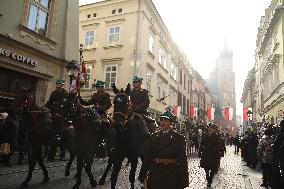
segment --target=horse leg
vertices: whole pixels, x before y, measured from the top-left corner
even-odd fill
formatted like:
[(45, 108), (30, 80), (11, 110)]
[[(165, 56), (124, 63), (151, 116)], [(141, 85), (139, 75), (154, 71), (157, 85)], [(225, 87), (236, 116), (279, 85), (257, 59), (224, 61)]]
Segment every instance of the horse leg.
[(134, 157), (136, 158), (131, 158), (131, 168), (129, 176), (129, 180), (131, 184), (131, 189), (134, 189), (135, 177), (137, 167), (138, 161), (138, 157)]
[(77, 157), (77, 169), (76, 178), (76, 182), (72, 189), (79, 189), (79, 187), (81, 183), (81, 179), (83, 164), (83, 158), (78, 156)]
[(93, 188), (95, 188), (97, 184), (97, 181), (95, 180), (93, 175), (92, 174), (91, 170), (93, 162), (93, 158), (91, 157), (92, 158), (88, 158), (86, 163), (85, 170), (89, 178), (90, 183)]
[(44, 179), (43, 179), (42, 183), (46, 183), (49, 182), (48, 172), (43, 162), (43, 159), (42, 154), (40, 149), (41, 149), (40, 147), (37, 153), (37, 161), (42, 170), (44, 175)]
[(69, 144), (68, 147), (67, 146), (70, 156), (70, 157), (66, 166), (65, 173), (65, 177), (68, 177), (70, 174), (70, 169), (73, 162), (75, 158), (75, 153), (74, 153), (72, 144)]
[(107, 175), (111, 168), (113, 164), (113, 157), (110, 156), (108, 159), (108, 163), (106, 168), (103, 174), (103, 175), (99, 181), (99, 185), (104, 185), (105, 183), (105, 182)]
[(70, 159), (68, 161), (65, 171), (65, 177), (68, 177), (70, 174), (70, 169), (73, 162), (75, 158), (75, 153), (69, 150), (70, 155)]
[(124, 155), (118, 155), (117, 159), (116, 156), (113, 162), (113, 170), (111, 176), (111, 189), (115, 189), (115, 188), (117, 181), (119, 173), (121, 169), (122, 163), (125, 157)]
[(30, 182), (30, 179), (31, 181), (33, 171), (36, 164), (36, 154), (35, 154), (33, 149), (31, 150), (29, 150), (30, 155), (29, 155), (28, 159), (29, 167), (28, 175), (25, 180), (21, 185), (21, 187), (27, 187), (29, 182)]

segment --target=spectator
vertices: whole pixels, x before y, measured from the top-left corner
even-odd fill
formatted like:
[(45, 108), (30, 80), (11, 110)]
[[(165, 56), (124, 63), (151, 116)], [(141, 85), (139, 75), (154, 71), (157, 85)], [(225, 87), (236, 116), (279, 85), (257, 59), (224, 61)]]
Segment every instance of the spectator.
[(273, 133), (272, 129), (266, 129), (264, 135), (265, 133), (265, 137), (261, 139), (261, 140), (258, 147), (258, 158), (261, 163), (263, 171), (263, 183), (259, 186), (266, 187), (271, 186), (271, 179), (272, 169), (273, 151), (272, 147), (273, 143), (273, 139), (272, 137)]
[(233, 140), (233, 144), (235, 147), (235, 149), (234, 154), (238, 154), (239, 153), (240, 139), (239, 134), (237, 133)]

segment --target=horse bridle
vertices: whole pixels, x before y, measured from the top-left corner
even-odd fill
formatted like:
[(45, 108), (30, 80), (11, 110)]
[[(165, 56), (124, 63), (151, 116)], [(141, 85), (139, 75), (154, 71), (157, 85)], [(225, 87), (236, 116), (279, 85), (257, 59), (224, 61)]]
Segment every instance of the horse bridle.
[(127, 107), (128, 105), (127, 113), (120, 112), (118, 111), (113, 113), (114, 115), (114, 116), (118, 114), (123, 116), (125, 119), (125, 121), (124, 121), (120, 124), (124, 125), (130, 120), (132, 119), (133, 115), (132, 113), (131, 115), (131, 109), (132, 107), (131, 102), (128, 95), (124, 93), (118, 93), (115, 95), (123, 95), (127, 97)]

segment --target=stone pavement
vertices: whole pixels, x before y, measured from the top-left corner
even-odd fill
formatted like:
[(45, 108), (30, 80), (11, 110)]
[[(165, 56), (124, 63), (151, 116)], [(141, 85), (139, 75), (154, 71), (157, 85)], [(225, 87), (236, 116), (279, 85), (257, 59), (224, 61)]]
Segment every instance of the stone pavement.
[[(227, 146), (227, 152), (224, 157), (221, 161), (221, 166), (212, 183), (212, 188), (221, 189), (261, 189), (258, 182), (261, 182), (261, 172), (256, 172), (248, 168), (243, 166), (240, 155), (235, 155), (233, 152), (233, 148)], [(50, 182), (46, 184), (41, 184), (43, 176), (41, 170), (35, 171), (32, 181), (29, 188), (40, 189), (58, 188), (62, 189), (67, 188), (71, 188), (75, 183), (75, 179), (71, 176), (67, 178), (64, 178), (64, 171), (65, 167), (63, 166), (49, 169)], [(199, 163), (200, 159), (195, 155), (190, 156), (188, 160), (189, 164), (189, 181), (190, 181), (188, 189), (205, 189), (207, 184), (205, 178), (205, 173), (203, 169), (199, 167)], [(24, 173), (20, 173), (9, 175), (0, 176), (0, 189), (10, 189), (17, 188), (24, 179), (27, 173), (23, 172)], [(117, 189), (123, 189), (130, 188), (130, 185), (128, 179), (130, 167), (124, 166), (120, 173), (118, 180)], [(94, 166), (96, 168), (95, 173), (95, 178), (98, 180), (100, 176), (106, 165), (106, 159), (96, 159)], [(83, 170), (82, 179), (82, 183), (80, 188), (91, 188), (87, 176)], [(109, 174), (106, 185), (96, 187), (99, 189), (110, 189)], [(74, 175), (76, 170), (76, 165), (73, 165), (71, 172), (71, 175)], [(135, 188), (139, 189), (140, 186), (137, 180)], [(140, 164), (137, 169), (140, 170)], [(138, 170), (137, 175), (138, 177)], [(1, 173), (1, 167), (0, 170)]]

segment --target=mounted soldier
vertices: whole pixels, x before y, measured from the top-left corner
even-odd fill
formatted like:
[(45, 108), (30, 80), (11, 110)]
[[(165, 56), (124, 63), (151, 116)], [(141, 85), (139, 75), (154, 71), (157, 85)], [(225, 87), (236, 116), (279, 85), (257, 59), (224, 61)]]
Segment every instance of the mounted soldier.
[(132, 105), (133, 112), (139, 115), (145, 120), (149, 130), (152, 134), (156, 128), (156, 125), (155, 120), (149, 117), (149, 113), (148, 110), (150, 102), (149, 93), (146, 89), (142, 89), (142, 84), (143, 78), (136, 76), (134, 76), (133, 81), (133, 89), (130, 94), (130, 97)]
[(53, 133), (54, 139), (52, 142), (50, 150), (48, 156), (48, 160), (49, 160), (53, 161), (56, 154), (56, 149), (57, 145), (61, 146), (60, 147), (60, 158), (61, 160), (65, 159), (65, 148), (61, 145), (57, 144), (59, 143), (59, 139), (62, 137), (64, 130), (64, 121), (61, 116), (59, 112), (60, 105), (64, 99), (66, 99), (68, 93), (64, 88), (65, 81), (61, 79), (60, 79), (56, 81), (56, 90), (55, 90), (51, 93), (50, 97), (45, 106), (46, 107), (51, 111), (54, 131)]
[(107, 125), (109, 125), (109, 123), (107, 115), (107, 111), (110, 109), (111, 105), (111, 101), (110, 94), (106, 92), (104, 88), (105, 82), (98, 80), (97, 81), (95, 85), (96, 89), (96, 93), (93, 94), (90, 100), (83, 100), (80, 96), (80, 103), (85, 106), (88, 106), (93, 105), (93, 107), (98, 113), (100, 115), (102, 124), (106, 126)]

